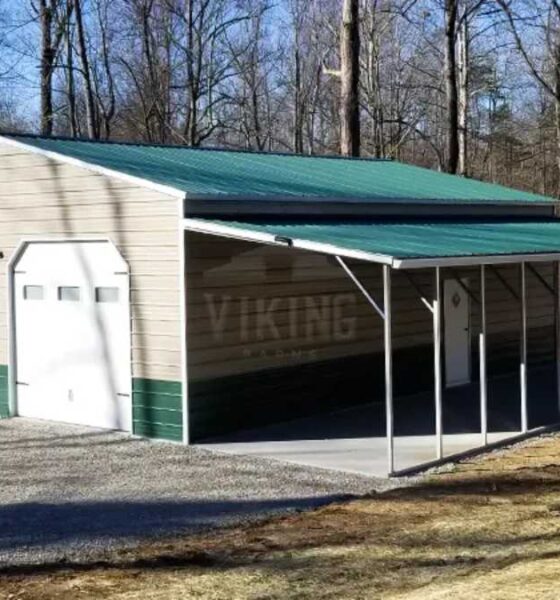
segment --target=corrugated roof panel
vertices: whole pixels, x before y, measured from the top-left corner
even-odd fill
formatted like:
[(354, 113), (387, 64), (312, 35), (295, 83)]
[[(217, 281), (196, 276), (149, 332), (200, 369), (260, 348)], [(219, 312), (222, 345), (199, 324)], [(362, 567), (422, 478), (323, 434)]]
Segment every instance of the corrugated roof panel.
[(389, 161), (330, 158), (290, 155), (197, 149), (182, 147), (123, 144), (11, 135), (10, 138), (42, 150), (54, 152), (95, 165), (134, 176), (190, 194), (204, 196), (256, 198), (263, 200), (279, 197), (362, 199), (369, 202), (392, 201), (467, 202), (554, 202), (550, 198), (473, 180), (440, 173), (430, 170)]
[(264, 233), (283, 238), (331, 245), (342, 249), (392, 257), (399, 260), (450, 257), (462, 257), (559, 253), (560, 249), (560, 220), (504, 221), (428, 221), (388, 222), (378, 221), (306, 223), (281, 221), (261, 222), (240, 222), (196, 219), (197, 222), (232, 227), (236, 229)]

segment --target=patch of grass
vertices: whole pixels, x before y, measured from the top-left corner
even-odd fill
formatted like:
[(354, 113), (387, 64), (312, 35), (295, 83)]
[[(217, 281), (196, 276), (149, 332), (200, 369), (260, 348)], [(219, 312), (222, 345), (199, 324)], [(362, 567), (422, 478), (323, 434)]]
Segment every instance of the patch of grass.
[(76, 600), (80, 598), (111, 598), (122, 600), (221, 599), (377, 599), (436, 600), (484, 598), (488, 600), (557, 598), (560, 575), (560, 436), (552, 435), (461, 464), (446, 473), (429, 475), (416, 486), (251, 525), (142, 546), (134, 551), (113, 552), (103, 563), (84, 565), (47, 565), (29, 571), (7, 571), (0, 575), (0, 598), (55, 600)]

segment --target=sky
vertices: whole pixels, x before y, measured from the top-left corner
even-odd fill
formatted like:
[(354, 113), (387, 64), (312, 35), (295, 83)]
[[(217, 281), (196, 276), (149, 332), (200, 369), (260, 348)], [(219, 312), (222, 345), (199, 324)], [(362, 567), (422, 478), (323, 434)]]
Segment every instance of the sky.
[[(33, 0), (0, 0), (0, 75), (7, 73), (6, 77), (0, 77), (0, 106), (3, 100), (13, 103), (17, 115), (30, 121), (30, 126), (36, 126), (39, 119), (40, 106), (39, 67), (40, 29), (31, 7)], [(270, 23), (275, 24), (271, 35), (282, 35), (282, 27), (278, 24), (283, 22), (287, 16), (280, 3), (272, 2), (270, 13)], [(56, 94), (56, 78), (54, 84)]]
[(29, 0), (0, 0), (0, 38), (2, 46), (0, 48), (0, 70), (5, 76), (0, 82), (0, 98), (13, 102), (17, 113), (23, 117), (33, 120), (37, 117), (39, 110), (39, 91), (38, 70), (39, 58), (37, 52), (38, 45), (39, 29), (28, 8)]

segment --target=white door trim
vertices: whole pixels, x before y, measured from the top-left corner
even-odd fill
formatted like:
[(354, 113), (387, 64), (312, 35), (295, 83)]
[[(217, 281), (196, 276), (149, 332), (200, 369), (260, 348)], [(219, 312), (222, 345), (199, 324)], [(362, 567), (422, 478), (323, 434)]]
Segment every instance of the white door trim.
[[(16, 265), (29, 245), (35, 243), (51, 243), (55, 244), (99, 242), (110, 244), (119, 255), (126, 266), (126, 272), (130, 278), (130, 265), (111, 238), (103, 236), (79, 236), (75, 237), (67, 236), (62, 237), (52, 236), (23, 236), (7, 262), (8, 290), (7, 306), (8, 330), (8, 392), (9, 412), (10, 416), (17, 416), (18, 412), (17, 399), (17, 364), (15, 312), (14, 279)], [(130, 353), (129, 362), (129, 379), (131, 422), (131, 430), (133, 426), (132, 377), (132, 357)], [(130, 304), (130, 285), (128, 285), (127, 313), (130, 326), (129, 330), (132, 337), (131, 309)], [(132, 341), (130, 337), (129, 346), (132, 353)]]

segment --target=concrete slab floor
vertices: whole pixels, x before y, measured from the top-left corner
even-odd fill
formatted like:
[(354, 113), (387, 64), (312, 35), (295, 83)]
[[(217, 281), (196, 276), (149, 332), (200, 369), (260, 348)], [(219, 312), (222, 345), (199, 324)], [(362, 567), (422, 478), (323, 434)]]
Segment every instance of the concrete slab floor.
[[(215, 451), (274, 459), (291, 463), (377, 477), (387, 477), (387, 443), (385, 435), (385, 418), (383, 401), (255, 429), (236, 432), (204, 442), (201, 446)], [(433, 393), (395, 399), (395, 434), (394, 443), (395, 471), (401, 471), (437, 460)], [(443, 448), (445, 457), (481, 447), (479, 390), (477, 382), (469, 385), (444, 390), (443, 403)], [(488, 382), (488, 405), (489, 443), (495, 443), (520, 434), (520, 413), (519, 384), (517, 374), (493, 379)], [(549, 365), (531, 371), (529, 375), (529, 424), (532, 429), (560, 422), (555, 386), (555, 370)]]
[[(378, 477), (387, 477), (387, 443), (385, 438), (348, 438), (346, 439), (323, 439), (202, 444), (201, 447), (220, 452), (273, 459), (295, 464)], [(395, 470), (402, 470), (435, 460), (436, 456), (435, 440), (433, 436), (410, 436), (395, 438)], [(480, 445), (480, 434), (452, 434), (444, 436), (444, 455), (448, 456), (476, 448)], [(489, 434), (489, 442), (494, 443), (516, 435), (511, 432), (498, 432)]]

